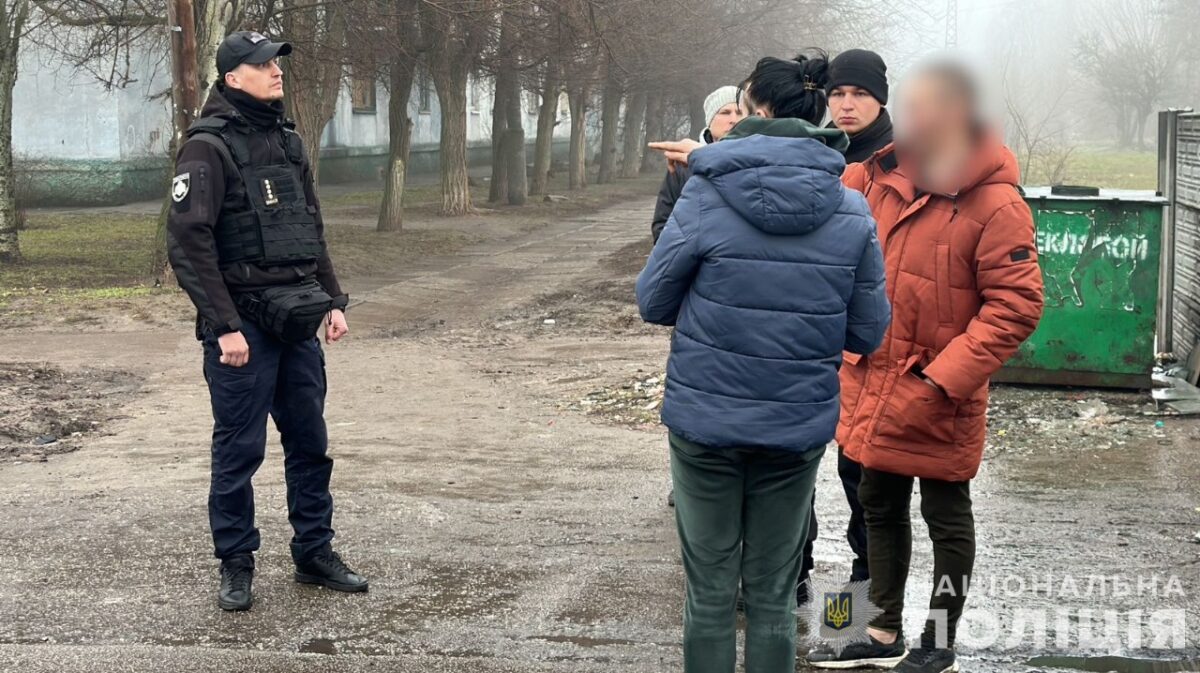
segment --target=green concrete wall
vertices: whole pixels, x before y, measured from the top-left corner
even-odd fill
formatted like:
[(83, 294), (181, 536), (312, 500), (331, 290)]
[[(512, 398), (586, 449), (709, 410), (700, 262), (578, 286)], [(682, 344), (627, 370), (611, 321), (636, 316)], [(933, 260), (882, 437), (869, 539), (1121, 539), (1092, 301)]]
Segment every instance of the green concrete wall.
[[(157, 199), (166, 194), (169, 166), (165, 156), (127, 161), (97, 160), (51, 160), (25, 161), (17, 159), (15, 163), (16, 181), (22, 207), (83, 207), (110, 206)], [(324, 148), (320, 164), (321, 182), (329, 184), (380, 181), (387, 156), (387, 147), (365, 148)], [(439, 151), (436, 145), (413, 147), (410, 156), (410, 174), (431, 174), (439, 171)], [(491, 144), (477, 143), (468, 147), (468, 161), (471, 166), (488, 166), (491, 158)], [(554, 158), (566, 158), (568, 146), (566, 140), (555, 142)], [(534, 147), (530, 144), (530, 158)]]
[(128, 161), (96, 160), (52, 160), (24, 161), (17, 159), (14, 167), (18, 197), (22, 206), (31, 207), (58, 206), (103, 206), (155, 199), (166, 193), (169, 166), (165, 156)]

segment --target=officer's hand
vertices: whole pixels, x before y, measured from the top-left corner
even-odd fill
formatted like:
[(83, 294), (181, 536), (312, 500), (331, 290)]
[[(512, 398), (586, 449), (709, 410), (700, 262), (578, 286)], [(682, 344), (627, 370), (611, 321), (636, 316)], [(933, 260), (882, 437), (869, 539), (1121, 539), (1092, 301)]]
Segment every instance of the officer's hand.
[(700, 142), (693, 139), (685, 139), (677, 141), (652, 142), (648, 145), (650, 149), (662, 152), (668, 161), (668, 169), (674, 174), (677, 166), (687, 167), (690, 153), (696, 149), (703, 146)]
[(326, 343), (331, 344), (338, 341), (349, 333), (348, 325), (343, 311), (339, 309), (333, 309), (330, 313), (326, 333)]
[(221, 353), (220, 363), (234, 367), (242, 367), (248, 363), (250, 355), (250, 348), (243, 334), (239, 331), (221, 335), (218, 340)]

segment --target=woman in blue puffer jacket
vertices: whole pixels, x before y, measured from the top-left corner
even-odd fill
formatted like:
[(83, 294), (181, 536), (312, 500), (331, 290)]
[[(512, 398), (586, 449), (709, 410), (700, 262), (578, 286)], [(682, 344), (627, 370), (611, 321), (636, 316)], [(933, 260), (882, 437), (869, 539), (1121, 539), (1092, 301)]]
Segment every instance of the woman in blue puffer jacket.
[(688, 163), (694, 172), (636, 284), (641, 317), (650, 322), (675, 326), (662, 418), (669, 431), (676, 514), (687, 581), (683, 656), (687, 673), (732, 673), (735, 668), (735, 601), (741, 584), (747, 623), (745, 662), (747, 673), (779, 673), (795, 670), (795, 592), (818, 466), (826, 444), (833, 438), (839, 411), (838, 371), (844, 350), (867, 355), (879, 346), (891, 316), (884, 288), (884, 268), (874, 223), (864, 197), (841, 184), (847, 138), (841, 131), (817, 127), (825, 113), (826, 59), (798, 57), (794, 60), (762, 59), (749, 79), (744, 98), (751, 114), (722, 141), (692, 152)]

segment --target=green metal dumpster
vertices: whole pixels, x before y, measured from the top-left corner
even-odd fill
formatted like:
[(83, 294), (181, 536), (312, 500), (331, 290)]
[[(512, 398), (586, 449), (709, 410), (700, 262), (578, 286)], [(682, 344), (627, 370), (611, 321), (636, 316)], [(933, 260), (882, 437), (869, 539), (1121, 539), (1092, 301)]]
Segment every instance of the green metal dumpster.
[(1045, 288), (1045, 311), (1038, 329), (994, 379), (998, 381), (1066, 385), (1149, 388), (1155, 359), (1156, 320), (1158, 304), (1162, 223), (1166, 200), (1151, 192), (1116, 190), (1093, 190), (1088, 196), (1071, 196), (1052, 192), (1050, 188), (1026, 189), (1026, 200), (1032, 210), (1037, 230), (1037, 241)]

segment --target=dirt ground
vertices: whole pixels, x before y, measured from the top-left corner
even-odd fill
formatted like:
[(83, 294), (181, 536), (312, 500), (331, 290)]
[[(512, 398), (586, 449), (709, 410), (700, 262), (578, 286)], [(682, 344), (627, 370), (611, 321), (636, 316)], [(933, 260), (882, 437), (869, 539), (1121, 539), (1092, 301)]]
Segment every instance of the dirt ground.
[[(339, 550), (373, 581), (368, 595), (335, 595), (291, 582), (284, 486), (276, 436), (255, 484), (263, 539), (253, 612), (224, 615), (215, 606), (216, 564), (211, 555), (205, 508), (211, 416), (184, 301), (178, 292), (162, 292), (81, 323), (0, 327), (6, 346), (0, 371), (0, 512), (0, 671), (678, 671), (683, 583), (671, 510), (663, 505), (668, 485), (664, 432), (655, 422), (669, 333), (640, 323), (632, 303), (632, 283), (648, 249), (649, 197), (522, 226), (481, 218), (469, 242), (413, 258), (385, 273), (350, 274), (352, 339), (328, 349), (328, 406)], [(1200, 421), (1154, 415), (1146, 394), (998, 386), (995, 392), (987, 460), (973, 487), (979, 542), (972, 622), (984, 633), (991, 618), (1001, 638), (965, 638), (960, 649), (967, 670), (1030, 671), (1030, 656), (1091, 652), (1074, 641), (1057, 643), (1062, 630), (1079, 631), (1080, 610), (1183, 614), (1188, 632), (1168, 650), (1120, 640), (1099, 646), (1105, 653), (1171, 659), (1200, 658), (1200, 488)], [(817, 575), (842, 578), (851, 559), (843, 534), (848, 515), (832, 451), (827, 451), (818, 486)], [(931, 559), (914, 505), (914, 559), (907, 617), (915, 632), (930, 585)], [(1067, 610), (1068, 621), (1044, 643), (1010, 633), (1037, 611)]]

